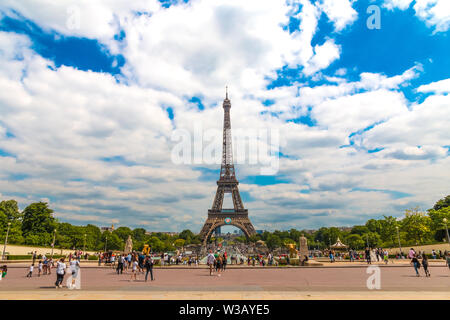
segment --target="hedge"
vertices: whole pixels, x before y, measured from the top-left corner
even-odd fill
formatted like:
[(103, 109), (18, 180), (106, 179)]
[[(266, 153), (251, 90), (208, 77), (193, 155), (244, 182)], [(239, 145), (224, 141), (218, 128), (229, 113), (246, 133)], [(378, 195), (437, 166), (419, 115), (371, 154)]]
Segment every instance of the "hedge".
[(27, 260), (32, 259), (32, 255), (8, 255), (7, 258), (7, 260)]

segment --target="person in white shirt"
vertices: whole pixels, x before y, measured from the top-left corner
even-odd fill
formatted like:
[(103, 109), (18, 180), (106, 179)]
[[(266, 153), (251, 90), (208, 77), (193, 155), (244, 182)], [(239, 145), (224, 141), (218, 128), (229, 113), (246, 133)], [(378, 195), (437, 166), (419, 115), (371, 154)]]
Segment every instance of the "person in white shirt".
[(26, 277), (32, 277), (32, 273), (34, 268), (34, 264), (32, 264), (29, 269), (29, 272)]
[(136, 276), (137, 274), (138, 261), (136, 260), (135, 259), (132, 263), (132, 272), (131, 276), (130, 281), (134, 278), (134, 280), (137, 280)]
[(56, 288), (62, 288), (62, 282), (64, 278), (65, 273), (66, 265), (64, 262), (64, 258), (61, 258), (57, 263), (56, 272), (57, 275), (57, 279), (55, 283)]
[(80, 289), (81, 287), (81, 278), (80, 263), (78, 259), (75, 259), (70, 262), (70, 265), (71, 275), (67, 280), (66, 284), (69, 289)]
[(207, 265), (209, 266), (210, 270), (210, 276), (211, 276), (213, 272), (213, 267), (215, 259), (216, 260), (213, 254), (212, 253), (211, 249), (207, 257)]

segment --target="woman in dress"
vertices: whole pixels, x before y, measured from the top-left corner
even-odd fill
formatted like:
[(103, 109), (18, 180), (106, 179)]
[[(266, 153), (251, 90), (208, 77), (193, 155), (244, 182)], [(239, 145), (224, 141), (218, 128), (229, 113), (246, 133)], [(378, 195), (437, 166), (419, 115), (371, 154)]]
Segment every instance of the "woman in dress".
[(137, 280), (137, 272), (138, 262), (135, 258), (132, 264), (132, 272), (130, 280), (131, 282), (134, 277), (134, 280)]
[(66, 283), (66, 285), (70, 290), (75, 289), (80, 289), (81, 287), (81, 275), (80, 264), (79, 260), (75, 258), (76, 259), (71, 260), (70, 263), (70, 268), (71, 274), (68, 279)]

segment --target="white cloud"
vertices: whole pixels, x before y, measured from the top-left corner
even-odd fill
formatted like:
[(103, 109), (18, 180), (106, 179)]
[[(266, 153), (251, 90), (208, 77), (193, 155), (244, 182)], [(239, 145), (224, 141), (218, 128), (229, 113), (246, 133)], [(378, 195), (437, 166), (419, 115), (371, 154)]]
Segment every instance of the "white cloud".
[(336, 31), (340, 31), (347, 26), (351, 24), (356, 20), (358, 15), (356, 11), (352, 7), (354, 0), (320, 0), (318, 6), (328, 17), (334, 24)]
[(416, 90), (419, 92), (427, 93), (431, 92), (438, 93), (438, 94), (449, 93), (450, 91), (450, 78), (446, 79), (435, 82), (429, 83), (431, 84), (422, 85)]
[[(283, 156), (280, 160), (280, 174), (290, 182), (269, 186), (241, 183), (240, 190), (248, 192), (255, 201), (244, 202), (257, 226), (278, 220), (280, 227), (313, 227), (325, 224), (349, 224), (385, 213), (396, 213), (412, 201), (429, 204), (449, 188), (445, 170), (449, 161), (444, 148), (448, 140), (448, 97), (441, 95), (430, 96), (421, 104), (410, 105), (399, 89), (420, 74), (420, 65), (395, 76), (362, 72), (358, 81), (345, 80), (346, 70), (337, 70), (332, 84), (311, 87), (304, 83), (267, 90), (268, 78), (276, 78), (275, 71), (286, 64), (291, 67), (304, 66), (303, 73), (319, 78), (328, 76), (323, 70), (340, 57), (340, 45), (331, 38), (316, 46), (311, 45), (322, 9), (306, 0), (290, 3), (270, 1), (197, 1), (164, 9), (156, 2), (138, 2), (130, 7), (122, 1), (89, 3), (79, 2), (83, 17), (93, 17), (93, 6), (106, 6), (98, 19), (87, 19), (79, 30), (65, 29), (65, 21), (58, 15), (66, 12), (68, 2), (49, 3), (49, 14), (36, 7), (38, 2), (6, 3), (40, 25), (64, 34), (95, 38), (125, 57), (124, 78), (119, 80), (107, 74), (88, 72), (64, 66), (58, 68), (35, 53), (28, 38), (12, 33), (0, 32), (0, 110), (0, 149), (13, 156), (0, 156), (0, 190), (2, 198), (15, 198), (25, 204), (47, 197), (61, 219), (109, 223), (117, 218), (122, 225), (144, 225), (150, 230), (200, 229), (215, 192), (215, 177), (206, 179), (196, 166), (175, 165), (170, 161), (172, 131), (176, 128), (191, 130), (195, 123), (221, 132), (223, 117), (221, 104), (225, 84), (230, 84), (233, 130), (252, 128), (271, 128), (279, 130)], [(350, 9), (346, 15), (342, 12), (328, 13), (338, 30), (351, 23)], [(290, 33), (282, 28), (298, 4), (302, 9), (295, 15), (300, 21), (299, 30)], [(413, 195), (395, 200), (387, 193), (354, 191), (355, 187), (401, 191)], [(238, 179), (259, 174), (259, 166), (238, 165)], [(186, 100), (195, 95), (201, 97), (206, 109), (201, 111)], [(308, 116), (317, 126), (285, 121)], [(120, 27), (127, 34), (122, 44), (112, 39)], [(421, 92), (433, 89), (437, 94), (443, 85), (431, 84), (417, 89)], [(170, 106), (176, 116), (170, 121), (165, 109)], [(269, 98), (275, 103), (267, 108), (260, 102)], [(385, 150), (371, 154), (366, 150), (381, 147)], [(131, 10), (142, 10), (150, 14), (135, 15)], [(217, 165), (200, 165), (217, 170)], [(376, 123), (368, 132), (362, 130)]]
[[(450, 2), (447, 0), (415, 0), (413, 7), (417, 16), (427, 24), (428, 26), (433, 27), (435, 32), (444, 32), (450, 29)], [(395, 8), (402, 10), (406, 10), (410, 5), (414, 1), (410, 0), (385, 0), (383, 5), (387, 8), (391, 10)]]
[(335, 44), (334, 40), (327, 40), (324, 44), (320, 45), (316, 45), (314, 49), (315, 55), (310, 59), (305, 68), (304, 71), (305, 74), (310, 75), (315, 73), (320, 70), (327, 68), (331, 63), (339, 58), (340, 54), (340, 47)]

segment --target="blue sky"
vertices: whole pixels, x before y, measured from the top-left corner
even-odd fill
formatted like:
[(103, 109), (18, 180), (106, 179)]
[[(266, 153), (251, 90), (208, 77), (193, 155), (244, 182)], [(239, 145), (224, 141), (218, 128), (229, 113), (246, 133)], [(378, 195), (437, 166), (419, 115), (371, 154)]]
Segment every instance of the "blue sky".
[[(22, 208), (32, 201), (49, 201), (59, 219), (77, 224), (122, 225), (145, 228), (151, 231), (175, 231), (187, 227), (198, 232), (212, 203), (220, 165), (204, 160), (178, 163), (172, 158), (178, 142), (172, 138), (180, 133), (189, 134), (192, 151), (196, 148), (196, 132), (201, 129), (205, 150), (208, 139), (217, 138), (220, 145), (223, 112), (221, 106), (227, 84), (232, 104), (232, 131), (238, 145), (243, 132), (278, 132), (279, 142), (258, 140), (258, 149), (268, 144), (279, 148), (269, 159), (278, 166), (275, 174), (262, 174), (261, 168), (268, 164), (250, 162), (250, 151), (236, 168), (243, 200), (257, 229), (317, 228), (321, 226), (356, 224), (385, 215), (401, 216), (404, 210), (416, 205), (425, 210), (449, 193), (449, 165), (450, 79), (449, 2), (444, 0), (272, 1), (145, 1), (131, 4), (121, 0), (112, 5), (105, 1), (76, 5), (66, 0), (45, 7), (38, 1), (27, 0), (22, 2), (6, 1), (0, 7), (0, 81), (3, 89), (0, 98), (0, 199), (17, 199)], [(369, 29), (367, 7), (375, 4), (380, 10), (380, 29)]]

